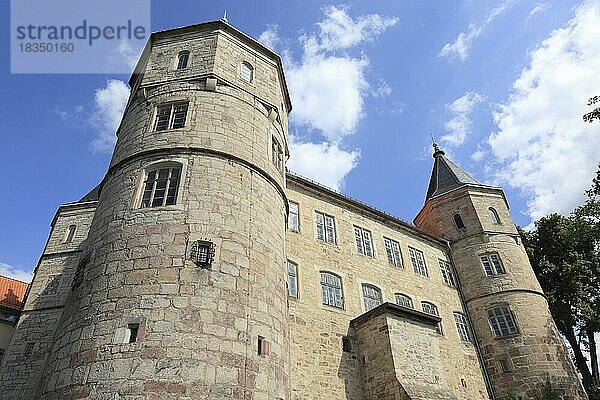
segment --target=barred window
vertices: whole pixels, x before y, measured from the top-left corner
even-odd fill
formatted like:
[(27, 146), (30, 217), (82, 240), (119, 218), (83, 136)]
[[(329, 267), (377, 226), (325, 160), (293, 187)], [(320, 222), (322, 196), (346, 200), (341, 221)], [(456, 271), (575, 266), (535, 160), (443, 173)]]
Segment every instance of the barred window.
[[(431, 315), (438, 316), (439, 318), (439, 314), (437, 306), (432, 303), (424, 301), (421, 304), (422, 311), (426, 313)], [(439, 322), (436, 327), (436, 333), (441, 334), (442, 334), (442, 330), (441, 325)]]
[(506, 273), (498, 254), (496, 253), (489, 253), (491, 254), (480, 255), (480, 260), (484, 269), (486, 275), (491, 276)]
[(249, 63), (245, 62), (241, 64), (241, 78), (247, 82), (252, 82), (253, 78), (253, 68)]
[(395, 296), (395, 300), (398, 305), (409, 308), (414, 308), (413, 305), (411, 297), (407, 295), (400, 293), (396, 293)]
[(496, 337), (501, 337), (511, 335), (517, 333), (517, 328), (515, 323), (511, 312), (507, 306), (501, 306), (488, 310), (488, 314), (489, 322), (491, 328), (493, 332)]
[(71, 243), (73, 240), (74, 236), (76, 232), (76, 225), (70, 225), (68, 228), (65, 238), (65, 239), (63, 243)]
[(299, 207), (298, 203), (290, 202), (289, 205), (289, 213), (288, 217), (289, 229), (294, 232), (299, 232)]
[(361, 254), (371, 257), (373, 257), (373, 248), (372, 243), (371, 232), (365, 229), (355, 226), (354, 225), (355, 242), (356, 240), (357, 251)]
[(428, 276), (428, 273), (424, 258), (423, 252), (419, 250), (409, 247), (409, 252), (414, 272), (424, 276)]
[(461, 216), (457, 213), (456, 212), (453, 216), (454, 222), (457, 229), (464, 229), (465, 227)]
[(456, 280), (451, 265), (446, 261), (442, 260), (438, 260), (439, 262), (440, 269), (444, 283), (445, 283), (453, 287), (456, 287)]
[(362, 287), (363, 296), (365, 311), (368, 311), (382, 304), (382, 295), (380, 289), (372, 285), (367, 284), (363, 284)]
[(398, 242), (388, 238), (384, 237), (384, 243), (386, 251), (388, 262), (392, 265), (403, 267), (402, 257), (401, 254), (399, 244)]
[(176, 167), (167, 167), (151, 170), (147, 172), (144, 184), (144, 190), (140, 207), (142, 208), (163, 206), (176, 204), (178, 188), (180, 179), (181, 168), (178, 166)]
[(181, 103), (175, 103), (158, 107), (156, 117), (154, 128), (155, 131), (161, 131), (171, 129), (184, 128), (188, 109), (188, 102), (183, 102)]
[(288, 259), (287, 265), (288, 263), (288, 296), (294, 298), (298, 298), (298, 275), (297, 264), (289, 260)]
[(323, 304), (338, 308), (343, 308), (343, 295), (341, 282), (341, 278), (334, 274), (327, 272), (321, 272), (320, 276), (322, 299)]
[(491, 221), (495, 224), (499, 224), (500, 222), (499, 216), (497, 212), (493, 207), (489, 207), (488, 210)]
[(472, 342), (472, 337), (468, 322), (464, 314), (455, 312), (454, 317), (459, 337), (462, 340)]
[(333, 244), (336, 244), (336, 237), (334, 217), (319, 212), (315, 212), (316, 234), (318, 240)]
[(187, 66), (189, 58), (189, 51), (183, 51), (179, 53), (178, 58), (178, 62), (177, 69), (179, 70), (187, 68)]

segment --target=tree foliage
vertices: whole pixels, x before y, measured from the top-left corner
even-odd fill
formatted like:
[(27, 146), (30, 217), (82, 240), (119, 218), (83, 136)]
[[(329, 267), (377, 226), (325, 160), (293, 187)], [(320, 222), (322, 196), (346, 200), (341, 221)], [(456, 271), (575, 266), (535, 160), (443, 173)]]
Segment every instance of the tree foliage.
[[(598, 107), (593, 110), (583, 115), (583, 118), (584, 122), (587, 122), (591, 123), (596, 119), (600, 120), (600, 107)], [(600, 102), (600, 96), (595, 96), (590, 98), (589, 97), (587, 105), (591, 106)]]
[[(537, 277), (548, 298), (550, 309), (559, 330), (569, 343), (573, 351), (576, 365), (582, 376), (584, 385), (591, 399), (597, 398), (592, 393), (596, 390), (599, 382), (597, 358), (595, 347), (594, 333), (600, 332), (600, 166), (591, 188), (587, 192), (587, 201), (567, 217), (556, 214), (546, 216), (535, 222), (536, 229), (531, 232), (521, 231), (526, 249)], [(592, 370), (587, 366), (584, 350), (590, 353)]]

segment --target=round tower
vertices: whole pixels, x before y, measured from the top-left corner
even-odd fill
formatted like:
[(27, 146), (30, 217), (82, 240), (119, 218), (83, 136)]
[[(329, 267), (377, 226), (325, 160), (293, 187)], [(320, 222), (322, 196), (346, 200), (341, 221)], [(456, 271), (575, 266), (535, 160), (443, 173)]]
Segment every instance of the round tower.
[(288, 399), (288, 352), (286, 272), (284, 236), (287, 211), (284, 162), (287, 155), (287, 114), (292, 110), (279, 56), (222, 20), (152, 34), (130, 80), (131, 94), (117, 134), (118, 138), (109, 169), (101, 185), (98, 205), (83, 254), (73, 278), (72, 289), (37, 398), (91, 398)]
[(434, 143), (434, 165), (425, 205), (415, 220), (416, 225), (448, 240), (452, 258), (486, 370), (496, 398), (501, 399), (512, 393), (525, 399), (532, 399), (539, 395), (548, 379), (561, 399), (587, 399), (569, 355), (552, 319), (545, 296), (536, 278), (509, 212), (509, 206), (502, 189), (481, 184), (445, 157), (444, 152)]

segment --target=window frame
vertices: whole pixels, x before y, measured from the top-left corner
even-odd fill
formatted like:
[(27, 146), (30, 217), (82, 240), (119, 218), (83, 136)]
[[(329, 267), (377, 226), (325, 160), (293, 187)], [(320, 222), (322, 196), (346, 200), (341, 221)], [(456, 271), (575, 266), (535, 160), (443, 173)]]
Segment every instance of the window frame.
[(455, 227), (459, 230), (463, 230), (467, 228), (466, 227), (463, 220), (461, 215), (457, 212), (456, 211), (453, 215), (453, 219)]
[[(488, 323), (495, 338), (503, 338), (520, 334), (516, 320), (512, 311), (508, 305), (498, 305), (486, 310), (488, 317)], [(504, 334), (503, 332), (502, 323), (509, 329)], [(500, 310), (502, 313), (498, 315), (497, 310)], [(512, 328), (509, 326), (512, 325)]]
[(353, 230), (355, 239), (355, 243), (356, 247), (358, 253), (365, 256), (373, 258), (375, 257), (375, 251), (371, 231), (353, 224)]
[(488, 207), (488, 214), (491, 220), (494, 225), (498, 225), (501, 224), (501, 219), (500, 221), (499, 215), (497, 211), (494, 207)]
[[(184, 175), (184, 166), (181, 162), (173, 161), (164, 161), (147, 165), (141, 172), (138, 199), (135, 205), (137, 209), (154, 209), (164, 207), (169, 207), (176, 206), (178, 199), (180, 199), (181, 184), (182, 178)], [(164, 190), (164, 197), (161, 205), (153, 205), (155, 198), (157, 181), (159, 181), (160, 171), (165, 169), (169, 170)], [(177, 185), (174, 191), (174, 203), (170, 204), (167, 204), (168, 197), (170, 197), (169, 192), (171, 188), (173, 170), (178, 170), (179, 177), (178, 175)], [(148, 200), (148, 205), (144, 205), (146, 190), (147, 192), (148, 180), (151, 173), (155, 172), (153, 183)]]
[[(493, 252), (489, 253), (485, 253), (478, 256), (485, 275), (489, 277), (506, 274), (506, 269), (503, 264), (502, 260), (497, 252)], [(494, 257), (495, 259), (496, 262), (494, 262)]]
[(438, 263), (442, 277), (444, 283), (453, 288), (457, 288), (457, 279), (451, 264), (447, 260), (438, 259)]
[[(316, 239), (324, 243), (328, 243), (333, 245), (337, 245), (337, 244), (335, 217), (315, 210), (315, 223)], [(322, 240), (319, 236), (319, 225), (321, 225), (322, 233)], [(328, 240), (328, 231), (331, 238), (331, 240)], [(321, 217), (321, 222), (318, 221), (319, 217)], [(328, 222), (330, 222), (330, 226), (328, 226)]]
[[(322, 306), (323, 305), (344, 310), (344, 301), (343, 284), (341, 276), (338, 275), (330, 271), (324, 270), (319, 271)], [(327, 276), (331, 277), (335, 279), (339, 282), (339, 286), (335, 286), (329, 282), (325, 278), (325, 283), (323, 280), (324, 276), (327, 277)], [(338, 291), (340, 296), (334, 296)], [(327, 295), (326, 299), (324, 295), (326, 291)], [(333, 304), (330, 303), (330, 300), (333, 300)], [(333, 293), (333, 297), (329, 294)]]
[[(363, 302), (364, 311), (367, 312), (377, 307), (383, 303), (383, 295), (382, 290), (378, 287), (372, 284), (366, 283), (361, 283), (361, 291)], [(374, 293), (373, 297), (370, 293), (365, 292), (370, 290)]]
[[(414, 309), (414, 304), (412, 299), (410, 296), (400, 292), (398, 292), (394, 294), (394, 296), (395, 304), (406, 308)], [(400, 298), (404, 298), (402, 299), (408, 300), (408, 306), (400, 303), (398, 300)]]
[[(175, 101), (163, 103), (156, 105), (155, 108), (154, 119), (151, 132), (161, 132), (174, 130), (181, 129), (185, 128), (188, 124), (188, 119), (190, 107), (190, 102), (187, 100), (183, 100), (179, 101)], [(185, 114), (181, 126), (175, 126), (175, 116), (178, 111), (175, 111), (176, 107), (183, 106), (185, 105)], [(159, 129), (159, 123), (161, 123), (161, 116), (167, 114), (161, 114), (161, 110), (167, 109), (168, 107), (169, 111), (168, 118), (166, 122), (166, 127)]]
[[(299, 203), (291, 201), (289, 201), (288, 223), (288, 229), (293, 232), (298, 233), (300, 232), (300, 210)], [(295, 215), (295, 222), (296, 220), (295, 228), (291, 222), (293, 220), (292, 216)], [(292, 210), (293, 206), (295, 206), (296, 212), (292, 214)]]
[[(189, 63), (190, 53), (188, 50), (183, 50), (178, 53), (177, 60), (176, 70), (182, 70), (187, 69)], [(183, 64), (182, 60), (184, 60)]]
[(75, 224), (70, 224), (66, 231), (64, 239), (62, 243), (66, 244), (71, 243), (72, 243), (74, 238), (77, 231), (77, 225)]
[(454, 312), (453, 314), (458, 335), (460, 340), (466, 342), (473, 343), (473, 336), (470, 328), (468, 319), (467, 319), (466, 315), (460, 312)]
[[(420, 250), (409, 246), (409, 254), (413, 268), (414, 272), (422, 276), (429, 277), (427, 265), (425, 259), (424, 253)], [(420, 260), (422, 262), (422, 265), (418, 265)], [(419, 259), (418, 255), (420, 255), (420, 259)]]
[(399, 242), (384, 236), (384, 247), (386, 251), (387, 260), (390, 265), (398, 266), (399, 267), (404, 268), (402, 253), (400, 248), (400, 244)]
[[(439, 310), (438, 306), (435, 304), (429, 301), (425, 300), (421, 301), (421, 309), (424, 313), (438, 317), (440, 317)], [(436, 333), (440, 335), (443, 335), (443, 330), (441, 324), (441, 322), (439, 322), (436, 327)], [(431, 308), (431, 310), (435, 312), (427, 312), (424, 306), (426, 305)]]
[[(240, 78), (244, 81), (248, 83), (253, 83), (254, 79), (254, 69), (253, 65), (246, 61), (243, 61), (240, 66)], [(244, 68), (246, 67), (249, 74), (248, 79), (246, 78)]]
[[(287, 274), (288, 296), (289, 298), (298, 299), (299, 297), (299, 289), (298, 282), (299, 284), (298, 273), (298, 264), (288, 259), (287, 262)], [(293, 276), (295, 292), (294, 290), (294, 294), (291, 294), (291, 288), (290, 281)], [(290, 271), (290, 266), (293, 266), (294, 270), (293, 275)]]

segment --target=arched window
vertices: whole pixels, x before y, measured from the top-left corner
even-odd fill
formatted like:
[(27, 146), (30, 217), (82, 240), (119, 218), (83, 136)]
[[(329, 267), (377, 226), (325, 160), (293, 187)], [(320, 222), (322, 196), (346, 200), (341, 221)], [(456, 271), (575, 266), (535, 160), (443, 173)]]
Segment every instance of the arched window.
[(181, 172), (181, 164), (177, 163), (169, 163), (146, 171), (142, 198), (140, 208), (167, 206), (176, 204), (178, 190)]
[[(437, 306), (432, 303), (424, 301), (420, 303), (422, 304), (421, 305), (423, 312), (432, 315), (440, 317), (439, 316), (439, 312)], [(436, 328), (436, 332), (439, 334), (442, 334), (441, 322), (440, 324), (439, 322)]]
[(382, 303), (382, 295), (380, 289), (372, 285), (367, 284), (363, 284), (362, 287), (363, 297), (364, 301), (365, 311), (368, 311), (378, 306)]
[(411, 297), (407, 295), (400, 293), (396, 293), (395, 296), (395, 300), (398, 305), (409, 308), (414, 308), (413, 305)]
[(189, 51), (181, 51), (178, 56), (178, 60), (177, 69), (179, 70), (187, 68), (189, 57)]
[(456, 212), (453, 216), (454, 222), (457, 229), (464, 229), (465, 227), (461, 216), (457, 213)]
[(499, 224), (500, 222), (500, 220), (497, 212), (493, 207), (489, 207), (488, 210), (490, 218), (494, 224)]
[(73, 239), (76, 232), (76, 225), (70, 225), (66, 233), (65, 240), (64, 238), (64, 243), (71, 243)]
[(339, 308), (343, 308), (343, 294), (342, 289), (341, 278), (333, 273), (322, 271), (320, 274), (320, 278), (322, 298), (322, 303), (330, 306)]
[(241, 78), (246, 81), (250, 83), (253, 79), (253, 68), (249, 63), (245, 62), (243, 62), (241, 66)]

